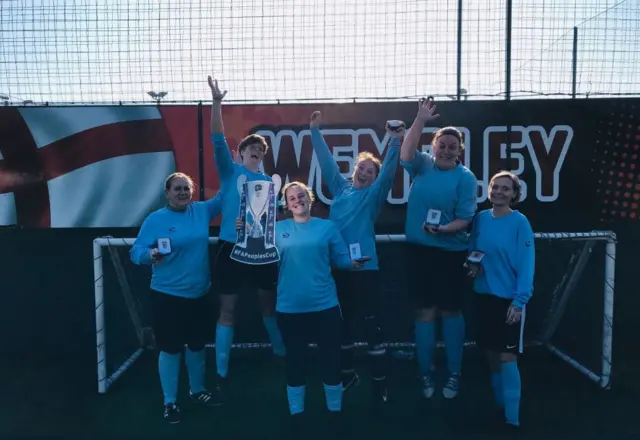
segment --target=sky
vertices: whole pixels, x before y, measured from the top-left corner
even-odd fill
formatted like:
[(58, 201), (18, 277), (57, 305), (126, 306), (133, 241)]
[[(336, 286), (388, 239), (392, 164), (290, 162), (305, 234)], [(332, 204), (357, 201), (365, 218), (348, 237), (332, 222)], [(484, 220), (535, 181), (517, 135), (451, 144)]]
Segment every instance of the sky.
[[(219, 78), (230, 102), (309, 102), (412, 98), (426, 95), (453, 96), (457, 90), (457, 46), (458, 0), (0, 0), (0, 95), (9, 96), (11, 102), (89, 103), (150, 102), (147, 91), (167, 91), (166, 102), (194, 102), (211, 99), (206, 76), (211, 74)], [(574, 25), (578, 28), (577, 53), (577, 93), (581, 96), (640, 94), (640, 0), (513, 0), (511, 98), (570, 97), (572, 90), (573, 42)], [(462, 85), (471, 99), (504, 99), (506, 43), (506, 0), (464, 0), (462, 9)]]

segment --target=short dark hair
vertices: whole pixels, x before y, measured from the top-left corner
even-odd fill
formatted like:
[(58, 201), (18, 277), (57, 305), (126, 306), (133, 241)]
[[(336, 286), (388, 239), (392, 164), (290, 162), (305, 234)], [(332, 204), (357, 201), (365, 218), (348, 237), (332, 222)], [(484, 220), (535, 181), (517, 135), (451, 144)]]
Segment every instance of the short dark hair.
[(263, 147), (263, 151), (265, 154), (268, 150), (268, 145), (264, 137), (260, 135), (256, 134), (251, 134), (242, 139), (238, 146), (238, 151), (241, 155), (249, 145), (259, 144)]

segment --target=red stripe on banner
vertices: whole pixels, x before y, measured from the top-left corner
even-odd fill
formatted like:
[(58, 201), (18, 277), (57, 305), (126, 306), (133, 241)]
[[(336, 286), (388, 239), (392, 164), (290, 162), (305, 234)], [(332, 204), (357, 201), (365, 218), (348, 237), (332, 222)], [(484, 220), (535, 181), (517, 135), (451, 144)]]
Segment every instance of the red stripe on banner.
[(59, 140), (40, 149), (39, 154), (43, 163), (43, 172), (46, 180), (51, 180), (55, 178), (94, 163), (118, 157), (135, 154), (172, 151), (172, 145), (162, 119), (151, 119), (122, 122), (96, 127)]
[(0, 118), (0, 152), (4, 158), (0, 163), (0, 173), (6, 173), (13, 177), (6, 182), (0, 182), (0, 193), (9, 192), (14, 193), (17, 218), (18, 224), (27, 227), (50, 227), (50, 213), (48, 187), (43, 174), (42, 159), (39, 155), (37, 146), (26, 123), (16, 108), (2, 113), (4, 118)]
[(0, 179), (0, 193), (14, 192), (18, 223), (25, 227), (50, 227), (51, 220), (49, 195), (47, 181), (94, 163), (113, 158), (133, 154), (172, 151), (172, 143), (161, 119), (139, 120), (105, 125), (83, 131), (38, 149), (27, 124), (17, 110), (3, 111), (3, 117), (0, 121), (0, 153), (5, 157), (0, 162), (0, 175), (9, 175), (9, 178)]

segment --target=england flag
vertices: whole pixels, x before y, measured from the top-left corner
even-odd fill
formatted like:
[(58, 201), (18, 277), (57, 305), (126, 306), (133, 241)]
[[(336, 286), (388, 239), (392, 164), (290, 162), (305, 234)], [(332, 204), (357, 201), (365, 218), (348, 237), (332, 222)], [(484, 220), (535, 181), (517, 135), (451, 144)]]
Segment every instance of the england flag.
[(165, 203), (163, 184), (166, 176), (176, 170), (176, 162), (170, 136), (157, 107), (114, 106), (110, 107), (32, 107), (1, 109), (0, 126), (0, 225), (17, 224), (26, 227), (125, 227), (138, 226), (148, 214)]

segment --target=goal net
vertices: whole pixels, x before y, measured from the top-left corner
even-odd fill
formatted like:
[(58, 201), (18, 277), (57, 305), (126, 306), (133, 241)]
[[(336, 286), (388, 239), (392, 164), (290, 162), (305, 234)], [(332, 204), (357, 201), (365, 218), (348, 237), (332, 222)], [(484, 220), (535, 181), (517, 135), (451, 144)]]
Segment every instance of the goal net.
[[(553, 353), (603, 388), (609, 388), (612, 362), (612, 333), (616, 240), (615, 234), (606, 230), (584, 233), (536, 233), (536, 272), (534, 282), (534, 294), (527, 308), (524, 341), (527, 347), (546, 347)], [(106, 237), (94, 239), (95, 299), (98, 391), (105, 394), (115, 381), (147, 350), (155, 350), (149, 307), (151, 268), (147, 266), (136, 266), (130, 260), (129, 251), (135, 239)], [(413, 346), (413, 317), (408, 294), (413, 287), (407, 284), (403, 269), (408, 264), (428, 264), (428, 262), (406, 261), (402, 246), (404, 235), (377, 235), (381, 272), (381, 285), (383, 296), (382, 318), (389, 349), (399, 357), (411, 357)], [(238, 319), (244, 327), (235, 339), (234, 348), (269, 348), (259, 315)], [(471, 309), (466, 314), (468, 326), (468, 346), (473, 346), (474, 317)], [(217, 238), (211, 237), (210, 241), (212, 262)], [(211, 309), (213, 322), (216, 310)], [(367, 345), (359, 341), (358, 346)], [(215, 273), (213, 279), (215, 292)]]

